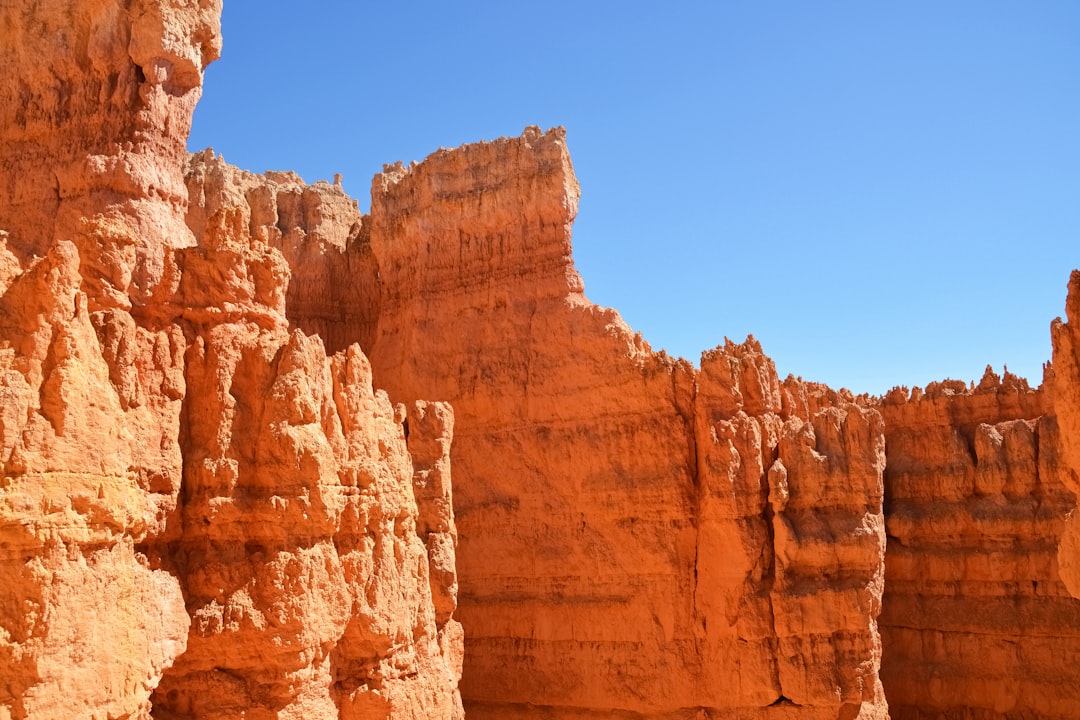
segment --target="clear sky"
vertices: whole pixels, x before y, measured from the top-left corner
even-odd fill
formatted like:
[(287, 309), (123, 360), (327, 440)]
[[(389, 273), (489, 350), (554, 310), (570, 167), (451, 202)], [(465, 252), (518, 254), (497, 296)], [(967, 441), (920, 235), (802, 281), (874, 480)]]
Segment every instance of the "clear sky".
[(419, 160), (438, 148), (520, 133), (526, 125), (564, 126), (583, 195), (574, 234), (575, 257), (591, 301), (614, 307), (654, 346), (695, 361), (703, 349), (753, 333), (785, 374), (875, 393), (944, 378), (978, 379), (988, 363), (1038, 381), (1050, 354), (1049, 321), (1063, 313), (1068, 271), (1080, 265), (1080, 2), (995, 0), (637, 2), (397, 2), (225, 0), (223, 58), (210, 67), (189, 147), (212, 146), (230, 162), (250, 170), (293, 169), (309, 182), (343, 173), (345, 189), (367, 207), (371, 178), (386, 162)]

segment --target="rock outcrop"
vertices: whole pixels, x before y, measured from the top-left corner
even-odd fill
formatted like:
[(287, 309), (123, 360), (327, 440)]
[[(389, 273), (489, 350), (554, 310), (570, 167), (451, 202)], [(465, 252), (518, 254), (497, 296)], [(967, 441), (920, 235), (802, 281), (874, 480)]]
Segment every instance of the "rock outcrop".
[(189, 156), (184, 176), (191, 199), (186, 220), (197, 238), (205, 235), (209, 218), (229, 208), (242, 214), (247, 223), (246, 232), (258, 242), (280, 251), (292, 272), (286, 293), (286, 312), (289, 323), (310, 335), (320, 335), (329, 352), (337, 352), (356, 342), (366, 349), (372, 345), (379, 309), (378, 266), (369, 248), (368, 231), (354, 200), (345, 195), (340, 186), (321, 181), (309, 186), (292, 172), (271, 172), (260, 175), (240, 171), (209, 150)]
[(1080, 696), (1080, 602), (1071, 596), (1060, 579), (1056, 554), (1066, 515), (1076, 502), (1063, 481), (1070, 472), (1059, 451), (1061, 438), (1051, 402), (1055, 385), (1052, 371), (1039, 391), (1006, 372), (1002, 378), (988, 370), (977, 387), (954, 381), (935, 384), (909, 393), (897, 388), (878, 406), (885, 420), (887, 453), (885, 476), (887, 530), (886, 579), (881, 628), (884, 652), (882, 677), (893, 718), (1072, 718)]
[(1080, 486), (1080, 272), (1071, 280), (1067, 322), (1053, 324), (1054, 365), (1039, 391), (1009, 374), (868, 399), (778, 374), (753, 337), (703, 353), (700, 368), (653, 350), (612, 311), (588, 302), (570, 250), (579, 191), (561, 128), (436, 152), (420, 164), (387, 166), (373, 181), (371, 214), (364, 217), (336, 183), (305, 184), (292, 172), (253, 174), (231, 167), (210, 150), (188, 157), (184, 145), (205, 67), (220, 51), (217, 0), (47, 0), (1, 6), (0, 191), (0, 719), (156, 717), (160, 719), (437, 718), (650, 719), (1069, 718), (1080, 698), (1080, 530), (1066, 515)]
[(589, 713), (623, 712), (643, 717), (681, 717), (687, 713), (742, 716), (885, 717), (885, 702), (876, 676), (880, 653), (876, 624), (883, 574), (884, 530), (881, 507), (884, 446), (880, 416), (826, 389), (790, 381), (781, 386), (773, 366), (753, 340), (705, 354), (700, 374), (687, 363), (652, 351), (613, 311), (588, 303), (571, 259), (570, 232), (579, 193), (562, 132), (530, 129), (521, 137), (438, 152), (415, 167), (391, 166), (373, 182), (369, 241), (381, 275), (378, 327), (370, 352), (376, 380), (398, 398), (447, 397), (456, 408), (455, 505), (462, 537), (458, 557), (466, 648), (463, 690), (471, 717), (583, 717)]
[(688, 698), (714, 716), (771, 716), (887, 718), (887, 707), (878, 676), (881, 654), (876, 620), (881, 608), (885, 543), (882, 509), (882, 475), (886, 452), (881, 419), (877, 412), (858, 407), (850, 395), (790, 378), (780, 384), (773, 364), (753, 339), (703, 354), (695, 399), (695, 444), (698, 468), (695, 616), (700, 635), (698, 692)]
[(3, 399), (0, 511), (0, 718), (146, 717), (152, 688), (186, 645), (189, 620), (179, 579), (153, 561), (150, 546), (163, 536), (177, 504), (183, 470), (180, 430), (185, 385), (183, 332), (177, 327), (139, 326), (132, 313), (149, 302), (168, 247), (192, 244), (183, 216), (182, 160), (191, 114), (200, 92), (203, 67), (218, 55), (218, 7), (213, 3), (178, 7), (156, 2), (55, 2), (0, 4), (0, 26), (5, 27), (0, 56), (5, 72), (0, 84), (0, 277), (0, 381)]
[[(259, 226), (261, 216), (230, 202), (187, 204), (184, 146), (205, 65), (217, 55), (219, 6), (213, 2), (50, 2), (0, 5), (5, 74), (0, 91), (0, 464), (0, 718), (460, 718), (461, 629), (455, 620), (455, 533), (448, 480), (453, 411), (441, 403), (392, 404), (385, 392), (372, 390), (369, 361), (355, 343), (327, 349), (307, 324), (301, 283), (290, 285), (291, 259), (304, 280), (312, 268)], [(405, 437), (406, 421), (416, 428), (412, 445)]]
[[(1062, 475), (1062, 482), (1074, 493), (1080, 493), (1080, 328), (1080, 271), (1074, 269), (1069, 280), (1066, 307), (1066, 322), (1057, 317), (1051, 327), (1055, 381), (1054, 386), (1054, 409), (1057, 415), (1061, 450), (1067, 469)], [(1059, 567), (1062, 579), (1073, 596), (1080, 598), (1080, 520), (1075, 512), (1066, 521), (1058, 555)]]
[[(5, 70), (0, 90), (0, 228), (8, 233), (7, 247), (22, 263), (46, 254), (56, 240), (77, 240), (84, 223), (107, 219), (119, 226), (112, 232), (91, 231), (95, 252), (125, 277), (102, 277), (103, 283), (128, 285), (115, 290), (138, 306), (145, 303), (162, 275), (165, 248), (190, 246), (195, 242), (184, 222), (186, 202), (182, 171), (192, 114), (201, 93), (203, 70), (220, 52), (220, 0), (187, 1), (49, 0), (30, 3), (6, 2), (0, 5), (0, 24), (4, 29), (0, 61)], [(82, 273), (88, 277), (107, 268), (87, 267)]]

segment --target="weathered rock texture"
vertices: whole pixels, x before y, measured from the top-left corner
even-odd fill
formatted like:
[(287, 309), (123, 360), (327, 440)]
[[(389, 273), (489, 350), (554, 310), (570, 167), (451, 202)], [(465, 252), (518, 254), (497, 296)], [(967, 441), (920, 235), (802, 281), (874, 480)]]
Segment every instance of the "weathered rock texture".
[(1080, 531), (1064, 520), (1080, 463), (1080, 274), (1073, 274), (1066, 323), (1054, 325), (1056, 380), (1033, 392), (1017, 378), (988, 375), (976, 389), (951, 382), (875, 400), (790, 378), (782, 381), (754, 338), (703, 353), (700, 369), (652, 350), (613, 311), (589, 303), (571, 259), (570, 234), (579, 192), (561, 129), (437, 152), (420, 164), (387, 166), (373, 181), (371, 216), (363, 217), (337, 184), (306, 185), (292, 173), (249, 174), (206, 152), (187, 157), (183, 147), (205, 67), (219, 52), (216, 0), (49, 0), (33, 3), (0, 2), (0, 349), (0, 720), (31, 718), (461, 718), (460, 680), (471, 718), (887, 718), (916, 718), (1073, 718), (1078, 700), (1080, 593)]
[[(218, 56), (220, 1), (106, 0), (23, 2), (7, 0), (0, 4), (0, 64), (5, 70), (0, 86), (0, 228), (8, 233), (8, 247), (22, 261), (45, 254), (56, 240), (76, 240), (83, 225), (105, 217), (119, 223), (124, 230), (93, 238), (103, 255), (124, 255), (121, 277), (103, 277), (103, 283), (141, 306), (160, 278), (165, 248), (193, 245), (193, 239), (184, 222), (185, 199), (183, 165), (192, 113), (201, 93), (203, 68)], [(95, 264), (86, 257), (84, 275), (91, 279)]]
[[(1080, 271), (1074, 270), (1069, 279), (1065, 323), (1058, 317), (1051, 326), (1055, 380), (1054, 407), (1058, 420), (1061, 451), (1067, 469), (1060, 478), (1073, 493), (1080, 493)], [(1073, 596), (1080, 597), (1080, 520), (1075, 512), (1066, 521), (1058, 556), (1061, 576)]]
[(189, 157), (185, 175), (191, 199), (186, 221), (198, 238), (206, 234), (208, 219), (229, 208), (243, 215), (249, 236), (283, 253), (292, 273), (287, 287), (286, 312), (290, 324), (310, 335), (320, 335), (330, 353), (341, 350), (356, 342), (366, 349), (372, 345), (379, 309), (378, 267), (368, 244), (368, 229), (357, 209), (357, 202), (345, 195), (340, 186), (321, 181), (309, 186), (291, 172), (272, 172), (261, 175), (240, 171), (209, 150)]
[(471, 717), (582, 717), (594, 711), (647, 717), (724, 716), (884, 717), (885, 705), (877, 677), (880, 648), (876, 627), (883, 575), (884, 530), (881, 509), (884, 445), (880, 416), (822, 388), (780, 380), (754, 340), (706, 353), (701, 371), (649, 349), (614, 312), (588, 303), (571, 260), (570, 232), (579, 194), (561, 130), (528, 129), (523, 136), (436, 153), (417, 166), (392, 166), (374, 180), (369, 242), (380, 272), (380, 312), (371, 354), (376, 380), (398, 398), (447, 397), (456, 408), (455, 503), (462, 538), (458, 558), (462, 589), (460, 615), (467, 634), (463, 690)]
[[(302, 251), (292, 252), (305, 239), (265, 233), (249, 207), (207, 191), (188, 215), (184, 145), (204, 66), (218, 53), (218, 5), (213, 2), (49, 2), (0, 4), (0, 59), (6, 71), (0, 85), (0, 458), (0, 718), (460, 718), (461, 629), (455, 620), (455, 535), (449, 481), (453, 415), (449, 405), (417, 401), (395, 407), (384, 392), (372, 390), (370, 365), (359, 346), (341, 344), (331, 356), (309, 331), (304, 284), (290, 285), (290, 260), (310, 279), (312, 255), (342, 239), (313, 236)], [(329, 192), (320, 207), (356, 214), (342, 195)], [(288, 224), (284, 209), (273, 222)]]
[(0, 717), (32, 718), (146, 716), (153, 686), (185, 646), (189, 621), (179, 579), (149, 560), (147, 545), (163, 535), (177, 501), (183, 470), (180, 436), (184, 375), (184, 337), (179, 328), (138, 327), (131, 306), (147, 303), (168, 246), (192, 244), (182, 213), (182, 159), (191, 112), (199, 95), (203, 67), (217, 54), (217, 6), (174, 7), (158, 3), (57, 2), (0, 3), (0, 62), (6, 70), (0, 84), (0, 277), (0, 385), (3, 398), (0, 506)]
[[(824, 388), (790, 380), (783, 384), (755, 341), (709, 352), (701, 370), (651, 351), (614, 313), (586, 301), (570, 257), (569, 233), (578, 194), (562, 131), (527, 130), (523, 137), (441, 152), (414, 167), (393, 166), (376, 179), (372, 215), (362, 219), (339, 189), (324, 183), (305, 187), (292, 174), (245, 174), (206, 152), (190, 159), (187, 181), (192, 200), (188, 219), (197, 236), (207, 235), (210, 217), (229, 216), (237, 230), (279, 250), (306, 280), (289, 286), (286, 312), (292, 324), (331, 335), (331, 347), (357, 339), (371, 352), (380, 384), (402, 399), (425, 398), (433, 387), (454, 400), (456, 511), (466, 541), (459, 549), (470, 714), (474, 717), (627, 712), (654, 717), (735, 710), (753, 715), (884, 716), (884, 703), (877, 677), (880, 649), (874, 620), (880, 608), (884, 539), (880, 492), (884, 444), (879, 416)], [(427, 536), (437, 627), (454, 611), (453, 528), (439, 514), (418, 522)], [(421, 456), (421, 419), (409, 419), (409, 443), (417, 466), (435, 469), (416, 498), (445, 497), (444, 465)]]
[(1006, 372), (1003, 379), (989, 370), (976, 388), (960, 382), (937, 383), (909, 395), (898, 388), (879, 405), (886, 425), (887, 462), (885, 472), (887, 530), (886, 581), (881, 627), (884, 654), (882, 675), (893, 718), (1071, 718), (1080, 702), (1080, 601), (1071, 597), (1059, 576), (1056, 554), (1066, 514), (1076, 503), (1062, 480), (1070, 473), (1061, 456), (1058, 423), (1050, 405), (1053, 381), (1032, 392), (1027, 383)]
[[(198, 718), (229, 717), (258, 708), (267, 717), (449, 717), (461, 714), (455, 690), (460, 671), (461, 631), (452, 615), (456, 590), (453, 560), (455, 533), (449, 494), (449, 454), (454, 419), (448, 406), (415, 402), (410, 412), (418, 455), (415, 468), (405, 445), (405, 408), (393, 409), (384, 392), (372, 393), (370, 365), (356, 344), (328, 359), (321, 340), (288, 329), (289, 266), (280, 248), (284, 234), (270, 233), (231, 182), (251, 179), (212, 171), (225, 167), (207, 155), (193, 160), (188, 178), (211, 178), (193, 197), (189, 218), (203, 245), (176, 253), (174, 306), (196, 333), (188, 358), (190, 428), (186, 440), (183, 534), (169, 550), (186, 585), (193, 626), (188, 650), (166, 674), (155, 697), (155, 709)], [(339, 191), (326, 193), (354, 226), (360, 221)], [(311, 247), (287, 249), (294, 262), (312, 256)], [(314, 227), (294, 242), (322, 243)], [(271, 203), (271, 228), (288, 223)]]

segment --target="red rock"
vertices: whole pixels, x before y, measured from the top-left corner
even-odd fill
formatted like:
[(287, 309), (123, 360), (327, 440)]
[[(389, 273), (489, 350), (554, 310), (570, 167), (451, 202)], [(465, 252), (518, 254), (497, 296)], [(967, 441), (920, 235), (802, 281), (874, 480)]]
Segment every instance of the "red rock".
[(274, 172), (258, 175), (237, 170), (209, 151), (189, 156), (186, 171), (186, 182), (191, 198), (186, 220), (197, 237), (206, 234), (208, 219), (224, 209), (231, 209), (250, 237), (282, 253), (292, 272), (290, 281), (278, 287), (285, 295), (289, 323), (310, 335), (318, 334), (332, 353), (358, 342), (365, 348), (370, 348), (379, 312), (378, 268), (367, 241), (367, 228), (354, 200), (345, 195), (339, 186), (321, 182), (306, 186), (294, 173)]
[[(1062, 453), (1070, 472), (1062, 474), (1062, 481), (1074, 493), (1080, 492), (1080, 396), (1080, 336), (1077, 329), (1080, 324), (1080, 271), (1074, 270), (1070, 276), (1066, 308), (1067, 322), (1057, 318), (1051, 326), (1053, 349), (1054, 406), (1058, 419)], [(1073, 597), (1080, 597), (1080, 523), (1073, 512), (1067, 520), (1061, 541), (1058, 559), (1062, 578)]]
[(416, 465), (404, 436), (405, 409), (372, 387), (370, 365), (357, 344), (341, 344), (329, 357), (320, 339), (303, 333), (305, 296), (289, 289), (291, 249), (251, 220), (247, 207), (223, 201), (209, 208), (201, 195), (188, 214), (184, 145), (205, 64), (217, 56), (219, 6), (213, 2), (117, 4), (55, 1), (0, 9), (5, 76), (0, 82), (0, 317), (0, 463), (0, 717), (5, 718), (355, 718), (459, 718), (462, 633), (453, 616), (456, 599), (448, 457), (454, 417), (446, 404), (414, 403)]
[(1066, 518), (1080, 465), (1080, 272), (1071, 280), (1067, 322), (1053, 324), (1055, 363), (1038, 391), (1008, 372), (869, 398), (778, 374), (753, 337), (703, 353), (700, 369), (652, 350), (614, 311), (590, 304), (571, 258), (570, 232), (580, 193), (561, 129), (437, 152), (420, 164), (387, 166), (373, 181), (370, 217), (334, 183), (305, 184), (293, 173), (243, 173), (209, 151), (187, 157), (184, 146), (204, 67), (219, 49), (218, 4), (49, 0), (0, 10), (7, 36), (0, 57), (0, 343), (0, 718), (462, 718), (464, 697), (471, 718), (886, 718), (897, 718), (1071, 717), (1078, 699), (1080, 532)]
[(460, 613), (466, 636), (464, 690), (470, 717), (525, 717), (542, 707), (547, 718), (618, 710), (655, 718), (693, 708), (764, 715), (798, 706), (804, 714), (885, 717), (885, 702), (876, 676), (880, 651), (874, 619), (880, 607), (884, 543), (881, 508), (882, 430), (879, 416), (793, 380), (784, 386), (754, 340), (705, 354), (700, 375), (689, 364), (654, 352), (611, 311), (588, 303), (570, 257), (570, 231), (579, 192), (561, 131), (529, 129), (520, 137), (435, 153), (416, 167), (391, 166), (373, 182), (370, 247), (379, 265), (381, 294), (378, 332), (370, 352), (377, 382), (399, 397), (446, 396), (455, 407), (454, 478), (459, 527)]
[(1073, 498), (1062, 482), (1069, 471), (1060, 456), (1058, 422), (1051, 409), (1051, 386), (1034, 391), (1007, 371), (1003, 380), (989, 369), (974, 391), (965, 383), (935, 383), (922, 392), (895, 390), (879, 407), (886, 424), (887, 461), (885, 471), (888, 544), (886, 555), (886, 581), (881, 620), (883, 649), (882, 677), (893, 718), (1018, 716), (1047, 718), (1070, 716), (1080, 697), (1080, 665), (1075, 661), (1080, 644), (1080, 602), (1070, 597), (1059, 575), (1055, 551)]

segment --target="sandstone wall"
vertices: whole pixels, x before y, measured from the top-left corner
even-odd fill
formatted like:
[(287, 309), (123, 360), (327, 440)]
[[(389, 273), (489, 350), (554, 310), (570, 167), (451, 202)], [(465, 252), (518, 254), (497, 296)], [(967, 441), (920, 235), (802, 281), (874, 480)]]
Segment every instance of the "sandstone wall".
[(217, 56), (219, 6), (213, 2), (56, 2), (0, 3), (0, 59), (6, 72), (0, 80), (0, 636), (0, 718), (430, 718), (460, 718), (461, 628), (453, 618), (456, 588), (449, 455), (454, 419), (449, 405), (419, 401), (397, 406), (371, 385), (370, 365), (358, 345), (342, 343), (328, 354), (304, 308), (312, 290), (290, 282), (292, 260), (302, 281), (319, 272), (311, 257), (351, 236), (313, 237), (308, 255), (295, 248), (305, 239), (267, 233), (260, 221), (276, 206), (277, 225), (289, 226), (290, 212), (357, 214), (338, 190), (317, 196), (314, 209), (289, 186), (255, 207), (223, 201), (209, 207), (201, 195), (189, 216), (184, 178), (184, 145), (205, 64)]
[(9, 248), (21, 262), (45, 254), (55, 240), (72, 240), (82, 225), (107, 216), (123, 226), (134, 257), (128, 262), (131, 301), (140, 307), (161, 277), (164, 248), (190, 246), (194, 241), (183, 220), (186, 201), (182, 173), (192, 113), (201, 93), (203, 69), (220, 54), (220, 0), (169, 2), (161, 0), (48, 0), (30, 3), (7, 0), (0, 5), (4, 41), (0, 45), (0, 64), (5, 70), (0, 86), (0, 227), (7, 234)]
[(1071, 597), (1059, 577), (1056, 553), (1066, 514), (1076, 503), (1061, 479), (1068, 471), (1059, 452), (1058, 424), (1050, 406), (1053, 389), (1052, 374), (1037, 392), (1015, 376), (998, 377), (989, 370), (974, 390), (959, 382), (936, 383), (909, 396), (899, 389), (889, 394), (880, 407), (886, 426), (887, 463), (885, 473), (887, 531), (886, 580), (881, 628), (884, 651), (882, 677), (893, 718), (1073, 718), (1080, 692), (1080, 602)]
[[(390, 166), (374, 183), (372, 216), (360, 219), (331, 185), (304, 186), (288, 174), (248, 175), (205, 153), (188, 164), (192, 228), (223, 207), (242, 208), (244, 228), (310, 269), (312, 279), (288, 290), (310, 310), (288, 314), (295, 325), (325, 323), (341, 344), (357, 338), (372, 355), (378, 380), (401, 398), (438, 394), (455, 400), (459, 442), (455, 445), (466, 653), (464, 687), (471, 717), (585, 717), (598, 712), (640, 717), (884, 714), (875, 619), (885, 581), (883, 680), (896, 717), (1067, 717), (1072, 697), (1054, 687), (1069, 680), (1077, 607), (1057, 578), (1053, 555), (1072, 496), (1061, 485), (1054, 418), (1048, 413), (1053, 384), (1035, 393), (1015, 378), (987, 376), (975, 393), (957, 382), (874, 402), (789, 379), (781, 383), (757, 343), (729, 344), (703, 355), (701, 371), (651, 351), (611, 311), (588, 304), (570, 259), (569, 228), (577, 192), (561, 134), (530, 130), (522, 137), (437, 153), (419, 166)], [(891, 545), (883, 556), (880, 476), (884, 466)]]
[(183, 333), (176, 327), (137, 327), (131, 307), (148, 302), (168, 244), (191, 244), (183, 219), (181, 159), (205, 64), (217, 56), (219, 7), (60, 1), (0, 4), (4, 41), (0, 46), (0, 173), (0, 381), (3, 397), (0, 515), (0, 717), (145, 717), (152, 689), (186, 643), (188, 619), (178, 578), (149, 560), (148, 547), (164, 534), (177, 503), (183, 470), (180, 430), (185, 383)]
[[(367, 718), (378, 717), (449, 718), (462, 716), (457, 688), (462, 636), (445, 598), (454, 594), (453, 576), (432, 575), (430, 558), (452, 552), (454, 537), (448, 483), (452, 414), (447, 406), (414, 405), (420, 453), (414, 467), (405, 439), (406, 410), (372, 388), (369, 362), (356, 344), (329, 358), (320, 339), (288, 327), (285, 297), (289, 273), (283, 255), (248, 236), (250, 224), (237, 207), (212, 214), (200, 246), (171, 254), (166, 278), (175, 279), (172, 306), (183, 313), (182, 325), (192, 336), (186, 355), (183, 495), (175, 533), (166, 534), (160, 560), (179, 576), (192, 623), (186, 650), (165, 673), (153, 697), (155, 716), (167, 718)], [(438, 493), (416, 493), (436, 465), (443, 471)]]
[(885, 542), (882, 512), (883, 427), (878, 413), (857, 407), (852, 396), (790, 378), (780, 384), (773, 364), (752, 338), (742, 345), (729, 344), (703, 355), (694, 398), (698, 481), (694, 618), (700, 633), (695, 681), (699, 689), (688, 698), (709, 710), (706, 716), (727, 717), (734, 709), (747, 716), (850, 717), (887, 717), (887, 707), (878, 676), (881, 650), (876, 622), (880, 610)]
[(580, 195), (561, 129), (437, 152), (420, 164), (387, 166), (373, 181), (371, 215), (364, 218), (336, 184), (305, 185), (293, 173), (246, 174), (207, 151), (188, 158), (184, 145), (205, 67), (220, 49), (216, 0), (55, 0), (0, 4), (0, 303), (0, 718), (461, 718), (463, 692), (472, 718), (874, 718), (895, 717), (1060, 718), (1075, 716), (1078, 617), (1080, 530), (1065, 518), (1080, 465), (1080, 273), (1070, 282), (1069, 323), (1054, 324), (1055, 373), (1041, 391), (989, 374), (976, 390), (949, 383), (876, 401), (792, 378), (782, 381), (754, 338), (703, 353), (700, 369), (653, 350), (612, 311), (589, 303), (571, 258), (570, 231)]
[[(1051, 327), (1055, 378), (1054, 407), (1058, 420), (1061, 453), (1067, 469), (1060, 478), (1073, 493), (1080, 493), (1080, 329), (1080, 270), (1073, 270), (1069, 280), (1066, 307), (1066, 322), (1057, 317)], [(1080, 598), (1080, 520), (1075, 512), (1066, 521), (1058, 553), (1059, 569), (1063, 580), (1074, 597)]]
[(460, 531), (461, 619), (467, 633), (463, 690), (471, 717), (582, 717), (597, 712), (639, 717), (726, 716), (883, 716), (886, 708), (876, 679), (880, 648), (874, 619), (879, 609), (884, 541), (881, 510), (882, 430), (879, 416), (826, 391), (792, 382), (781, 389), (773, 367), (753, 341), (707, 354), (700, 377), (689, 364), (652, 351), (613, 311), (588, 303), (571, 259), (570, 232), (579, 193), (561, 130), (529, 129), (523, 136), (436, 153), (418, 165), (389, 167), (373, 181), (370, 239), (379, 270), (381, 294), (378, 330), (370, 351), (376, 381), (398, 397), (446, 396), (456, 408), (455, 505)]
[(364, 349), (372, 346), (379, 309), (378, 267), (371, 252), (366, 223), (357, 208), (357, 202), (345, 195), (340, 186), (321, 181), (309, 186), (292, 172), (271, 172), (259, 175), (241, 171), (208, 150), (188, 157), (184, 176), (191, 199), (185, 220), (198, 238), (205, 234), (208, 219), (226, 208), (233, 208), (245, 217), (247, 233), (260, 243), (280, 251), (290, 266), (291, 278), (287, 284), (286, 311), (289, 323), (310, 335), (320, 335), (330, 353), (341, 350), (358, 341)]

